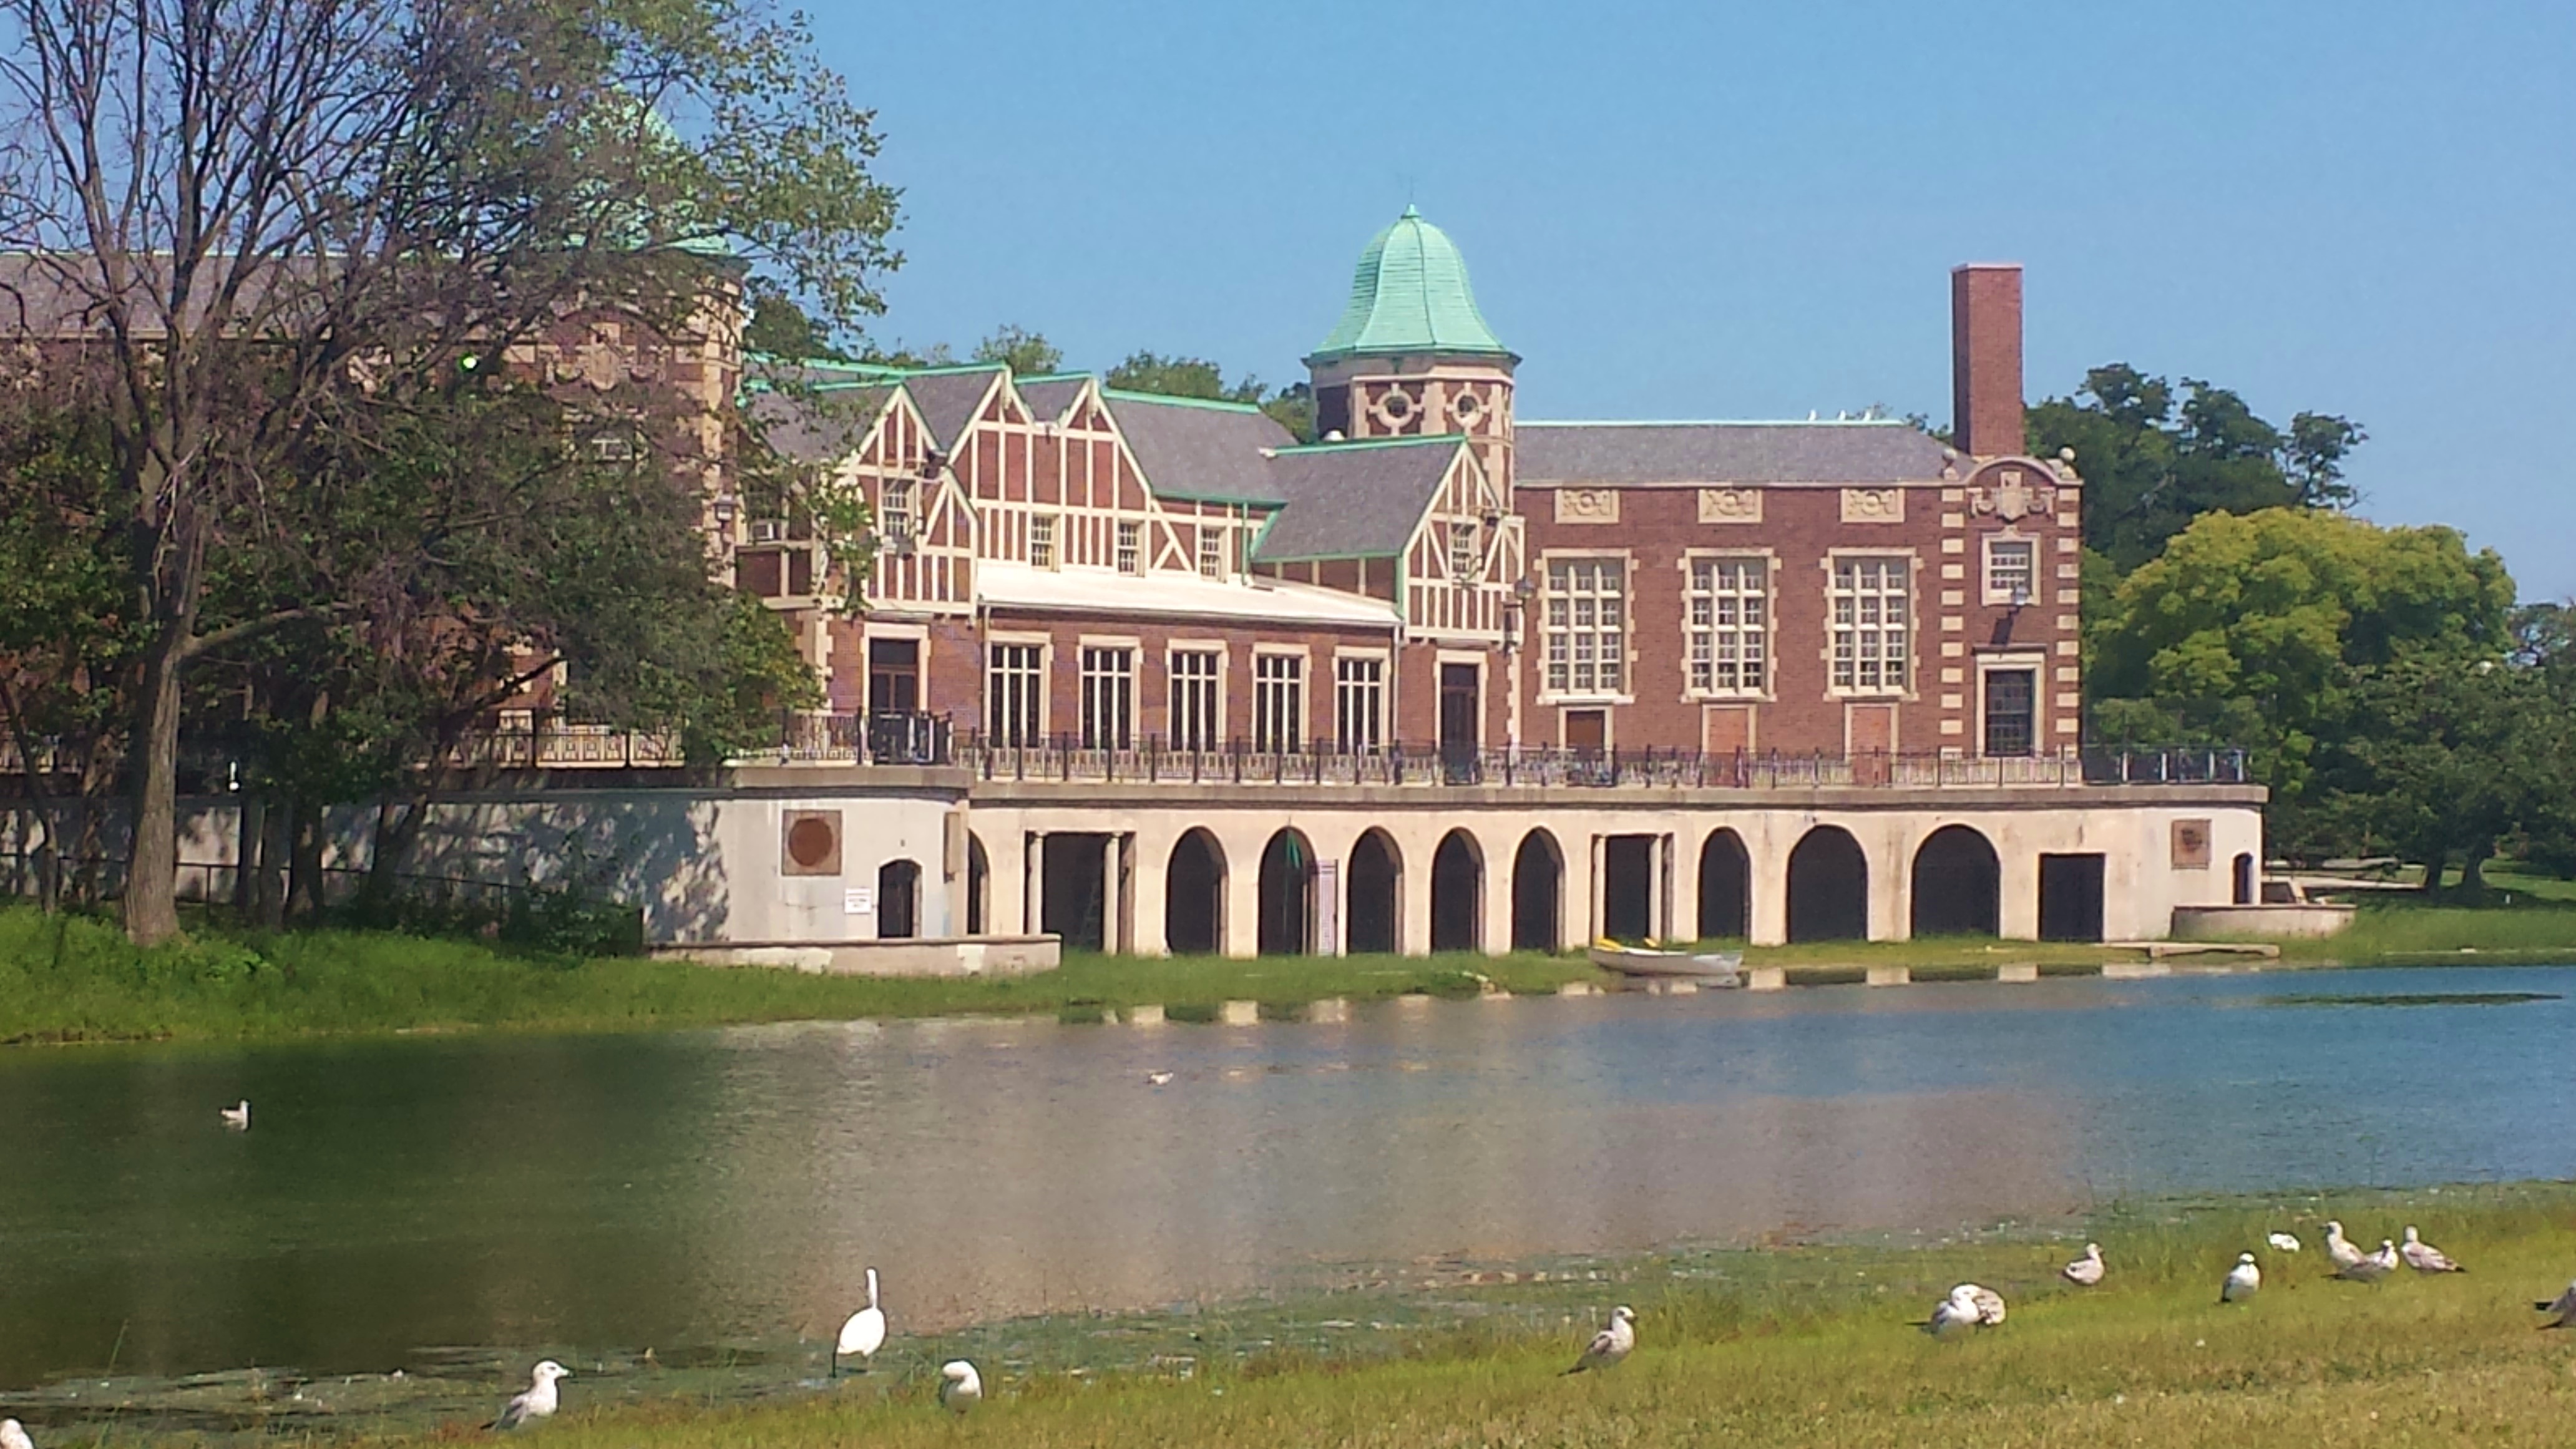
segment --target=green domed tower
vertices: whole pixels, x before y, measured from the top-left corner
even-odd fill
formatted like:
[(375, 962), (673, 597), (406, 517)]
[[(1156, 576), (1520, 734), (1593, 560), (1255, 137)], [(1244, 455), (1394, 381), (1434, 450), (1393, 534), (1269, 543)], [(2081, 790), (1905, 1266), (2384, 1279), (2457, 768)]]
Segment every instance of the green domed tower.
[(1510, 496), (1513, 374), (1519, 358), (1497, 339), (1475, 303), (1463, 257), (1448, 236), (1409, 205), (1397, 220), (1371, 240), (1358, 259), (1347, 308), (1324, 342), (1306, 359), (1315, 392), (1318, 434), (1353, 439), (1460, 434), (1475, 438), (1487, 472)]

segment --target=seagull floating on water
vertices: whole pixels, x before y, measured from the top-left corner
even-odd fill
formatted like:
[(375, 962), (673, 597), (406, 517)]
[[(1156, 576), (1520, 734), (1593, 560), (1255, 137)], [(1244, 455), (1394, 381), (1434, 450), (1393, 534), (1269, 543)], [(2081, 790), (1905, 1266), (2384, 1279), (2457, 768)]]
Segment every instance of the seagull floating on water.
[(510, 1399), (493, 1427), (504, 1431), (518, 1428), (534, 1420), (552, 1416), (559, 1408), (558, 1380), (571, 1376), (570, 1371), (549, 1358), (541, 1361), (533, 1367), (531, 1388)]
[(2087, 1243), (2084, 1255), (2068, 1263), (2062, 1270), (2062, 1276), (2072, 1283), (2087, 1287), (2098, 1286), (2103, 1280), (2106, 1268), (2098, 1243)]
[(241, 1099), (235, 1106), (220, 1108), (218, 1113), (223, 1126), (234, 1130), (246, 1130), (250, 1127), (251, 1104), (245, 1099)]
[(1149, 1085), (1159, 1087), (1166, 1085), (1174, 1079), (1174, 1073), (1170, 1070), (1155, 1070), (1147, 1073), (1144, 1078)]
[(2553, 1315), (2552, 1320), (2540, 1326), (2545, 1329), (2564, 1328), (2576, 1325), (2576, 1281), (2571, 1281), (2567, 1289), (2552, 1302), (2535, 1302), (2534, 1307), (2537, 1311)]
[(17, 1418), (0, 1419), (0, 1449), (34, 1449), (33, 1441)]
[(879, 1281), (877, 1269), (870, 1267), (865, 1270), (868, 1305), (853, 1313), (841, 1327), (832, 1358), (831, 1372), (835, 1377), (842, 1356), (855, 1355), (862, 1359), (862, 1371), (887, 1338), (887, 1319), (879, 1304)]
[(983, 1398), (983, 1389), (980, 1376), (971, 1361), (959, 1359), (943, 1364), (940, 1371), (942, 1382), (939, 1392), (940, 1402), (952, 1412), (962, 1415)]
[(2339, 1271), (2350, 1269), (2366, 1260), (2368, 1256), (2344, 1238), (2340, 1221), (2329, 1220), (2326, 1224), (2326, 1246), (2330, 1257)]
[(2241, 1252), (2235, 1265), (2227, 1275), (2222, 1286), (2220, 1302), (2225, 1303), (2238, 1303), (2248, 1301), (2259, 1291), (2261, 1284), (2261, 1271), (2252, 1252)]
[(2296, 1253), (2302, 1251), (2302, 1244), (2296, 1236), (2290, 1233), (2277, 1231), (2270, 1234), (2267, 1240), (2272, 1249), (2287, 1253)]
[(1613, 1308), (1608, 1324), (1595, 1335), (1573, 1366), (1563, 1372), (1567, 1375), (1607, 1368), (1617, 1364), (1632, 1352), (1636, 1342), (1635, 1315), (1631, 1308), (1623, 1305)]
[(2421, 1240), (2416, 1227), (2410, 1225), (2404, 1228), (2404, 1245), (2399, 1251), (2404, 1263), (2418, 1272), (2428, 1274), (2466, 1271), (2462, 1267), (2437, 1248)]

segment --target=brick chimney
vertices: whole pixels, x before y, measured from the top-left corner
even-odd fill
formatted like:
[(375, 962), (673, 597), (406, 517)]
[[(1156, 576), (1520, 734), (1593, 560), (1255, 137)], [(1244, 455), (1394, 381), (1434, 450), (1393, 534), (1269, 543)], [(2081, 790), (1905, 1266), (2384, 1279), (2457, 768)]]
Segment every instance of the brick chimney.
[(1975, 458), (2025, 452), (2022, 345), (2022, 269), (2018, 263), (1971, 263), (1954, 267), (1952, 277), (1954, 372), (1954, 428), (1958, 450)]

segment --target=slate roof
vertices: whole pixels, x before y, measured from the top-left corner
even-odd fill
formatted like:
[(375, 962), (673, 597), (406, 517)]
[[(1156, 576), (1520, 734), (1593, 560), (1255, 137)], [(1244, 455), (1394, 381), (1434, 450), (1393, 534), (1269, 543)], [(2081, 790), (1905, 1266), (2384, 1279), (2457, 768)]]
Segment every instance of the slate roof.
[(1455, 436), (1416, 440), (1326, 444), (1282, 450), (1267, 461), (1272, 490), (1287, 504), (1263, 535), (1256, 552), (1257, 562), (1391, 556), (1402, 552), (1464, 443)]
[(1558, 423), (1522, 421), (1516, 427), (1515, 467), (1517, 483), (1533, 486), (1755, 484), (1865, 485), (1940, 479), (1946, 462), (1944, 445), (1908, 423), (1890, 421), (1747, 423), (1725, 422), (1629, 423)]
[(750, 394), (748, 411), (773, 449), (792, 462), (827, 465), (837, 463), (855, 451), (894, 393), (891, 386), (827, 386), (808, 393), (785, 393), (764, 389)]
[(1283, 502), (1272, 483), (1262, 450), (1293, 447), (1296, 439), (1276, 421), (1250, 406), (1105, 390), (1102, 398), (1136, 457), (1151, 488), (1161, 496), (1258, 502)]
[(934, 446), (944, 453), (952, 451), (957, 440), (976, 416), (976, 412), (1002, 367), (992, 366), (912, 372), (904, 376), (901, 384), (921, 414)]
[(1088, 379), (1083, 374), (1016, 380), (1018, 392), (1035, 417), (1043, 421), (1059, 421)]

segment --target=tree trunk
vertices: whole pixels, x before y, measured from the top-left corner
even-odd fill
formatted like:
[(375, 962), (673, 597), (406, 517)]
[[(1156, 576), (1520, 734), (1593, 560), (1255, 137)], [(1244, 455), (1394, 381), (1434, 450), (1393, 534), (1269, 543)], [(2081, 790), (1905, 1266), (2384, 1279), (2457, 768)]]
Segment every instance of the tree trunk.
[(254, 792), (243, 792), (237, 821), (236, 876), (232, 903), (238, 918), (245, 925), (257, 923), (263, 851), (267, 826), (267, 802), (265, 796)]
[(255, 923), (265, 930), (277, 930), (283, 927), (285, 902), (284, 873), (294, 812), (291, 802), (281, 800), (272, 803), (266, 811), (255, 905)]
[(160, 944), (181, 934), (176, 905), (176, 834), (175, 801), (180, 710), (180, 682), (190, 625), (181, 621), (165, 625), (144, 663), (134, 733), (133, 792), (122, 920), (130, 942), (145, 946)]
[(2455, 891), (2456, 896), (2467, 904), (2483, 904), (2487, 889), (2482, 875), (2484, 863), (2493, 856), (2492, 842), (2471, 848), (2466, 855), (2462, 879)]
[(291, 878), (288, 891), (287, 914), (290, 919), (310, 923), (319, 918), (327, 898), (322, 872), (323, 843), (322, 836), (323, 811), (311, 801), (298, 800), (295, 807), (291, 852)]

